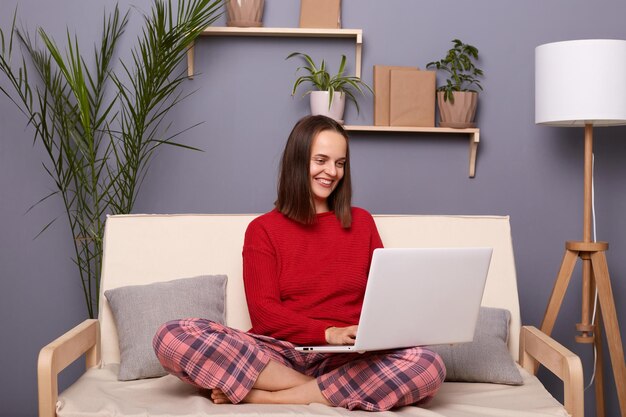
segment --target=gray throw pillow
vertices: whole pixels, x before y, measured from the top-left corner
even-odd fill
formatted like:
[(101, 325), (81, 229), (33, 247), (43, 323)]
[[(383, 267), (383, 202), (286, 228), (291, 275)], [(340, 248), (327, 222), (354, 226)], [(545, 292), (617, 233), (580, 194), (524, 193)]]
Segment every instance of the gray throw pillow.
[(442, 357), (447, 369), (446, 381), (469, 382), (483, 382), (514, 385), (523, 385), (523, 379), (515, 363), (510, 355), (507, 345), (510, 316), (510, 312), (504, 309), (481, 307), (473, 340), (472, 342), (453, 345), (445, 345), (429, 346), (429, 349), (436, 351)]
[(225, 322), (225, 301), (226, 275), (213, 275), (179, 279), (145, 285), (128, 286), (107, 290), (104, 294), (110, 305), (117, 326), (120, 352), (120, 367), (118, 380), (130, 380), (163, 376), (167, 374), (160, 364), (154, 353), (152, 346), (152, 339), (160, 325), (171, 320), (194, 317), (209, 319), (221, 323)]

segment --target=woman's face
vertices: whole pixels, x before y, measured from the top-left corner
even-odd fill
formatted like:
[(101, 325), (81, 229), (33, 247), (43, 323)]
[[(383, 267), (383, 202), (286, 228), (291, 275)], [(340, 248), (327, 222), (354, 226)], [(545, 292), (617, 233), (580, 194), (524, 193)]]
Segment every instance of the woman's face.
[(336, 187), (339, 182), (343, 177), (344, 173), (344, 166), (346, 162), (347, 146), (346, 139), (338, 132), (331, 130), (326, 130), (317, 134), (312, 143), (309, 175), (310, 173), (310, 184), (317, 213), (327, 212), (329, 209), (327, 200)]

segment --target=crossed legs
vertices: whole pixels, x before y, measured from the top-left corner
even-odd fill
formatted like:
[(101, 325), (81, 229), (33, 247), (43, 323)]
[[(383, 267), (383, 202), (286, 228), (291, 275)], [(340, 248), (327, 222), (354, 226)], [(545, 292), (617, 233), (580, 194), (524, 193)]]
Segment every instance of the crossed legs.
[(289, 351), (293, 345), (260, 336), (253, 337), (246, 333), (205, 319), (186, 319), (167, 322), (159, 328), (153, 340), (153, 346), (157, 357), (166, 371), (193, 385), (211, 390), (211, 398), (216, 404), (245, 402), (254, 403), (275, 403), (308, 404), (315, 402), (330, 404), (322, 394), (315, 378), (288, 366), (289, 360), (275, 351)]
[[(300, 404), (321, 403), (327, 405), (331, 405), (323, 395), (314, 377), (305, 375), (274, 360), (270, 360), (265, 368), (259, 375), (248, 395), (241, 401), (245, 403), (276, 404)], [(231, 402), (221, 389), (217, 388), (211, 390), (211, 398), (215, 404), (222, 404)]]
[(334, 355), (301, 353), (293, 349), (293, 344), (268, 337), (250, 334), (203, 319), (186, 319), (167, 322), (159, 328), (153, 340), (153, 347), (160, 362), (167, 371), (186, 382), (211, 391), (211, 399), (217, 404), (247, 402), (251, 403), (298, 404), (318, 403), (352, 409), (361, 409), (369, 411), (382, 411), (401, 406), (420, 403), (430, 398), (437, 392), (445, 377), (445, 367), (439, 356), (427, 349), (413, 348), (382, 352), (372, 352), (361, 355), (341, 354)]

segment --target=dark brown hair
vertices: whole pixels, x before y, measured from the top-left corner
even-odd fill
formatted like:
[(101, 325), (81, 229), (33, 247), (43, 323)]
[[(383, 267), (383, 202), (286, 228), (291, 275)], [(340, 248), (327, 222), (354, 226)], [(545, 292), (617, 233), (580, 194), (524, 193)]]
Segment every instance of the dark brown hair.
[(314, 139), (320, 132), (328, 130), (334, 131), (342, 135), (346, 140), (346, 158), (343, 177), (328, 199), (329, 209), (334, 211), (343, 228), (351, 227), (351, 203), (352, 191), (350, 171), (348, 135), (341, 125), (330, 117), (318, 116), (306, 116), (298, 121), (291, 132), (282, 155), (278, 185), (278, 197), (275, 203), (276, 208), (288, 218), (304, 224), (313, 224), (316, 219), (316, 214), (313, 196), (310, 183), (310, 163), (312, 143)]

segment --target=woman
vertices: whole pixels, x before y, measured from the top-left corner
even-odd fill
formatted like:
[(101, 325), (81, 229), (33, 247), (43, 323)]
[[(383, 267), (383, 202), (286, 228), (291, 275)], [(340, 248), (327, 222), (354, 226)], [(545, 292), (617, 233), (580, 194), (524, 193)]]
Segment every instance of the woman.
[(354, 344), (372, 254), (382, 243), (371, 215), (363, 209), (351, 207), (351, 188), (348, 137), (341, 125), (325, 116), (308, 116), (299, 121), (292, 130), (283, 153), (275, 209), (251, 222), (246, 232), (243, 251), (244, 281), (252, 328), (246, 333), (203, 319), (174, 320), (163, 325), (154, 338), (155, 353), (166, 370), (187, 382), (210, 390), (213, 403), (275, 403), (298, 404), (319, 403), (351, 409), (382, 411), (427, 400), (437, 392), (445, 376), (444, 362), (434, 353), (422, 347), (355, 354), (302, 353), (292, 349), (298, 344)]

